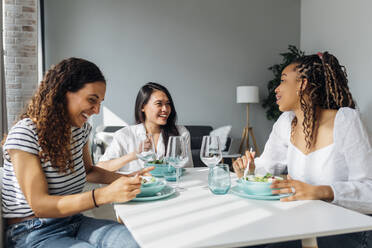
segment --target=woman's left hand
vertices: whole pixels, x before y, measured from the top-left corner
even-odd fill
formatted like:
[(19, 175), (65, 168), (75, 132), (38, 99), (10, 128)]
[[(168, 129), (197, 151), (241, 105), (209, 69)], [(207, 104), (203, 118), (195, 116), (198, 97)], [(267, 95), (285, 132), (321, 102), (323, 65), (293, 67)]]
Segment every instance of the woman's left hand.
[(275, 180), (270, 187), (277, 190), (272, 191), (273, 194), (293, 194), (285, 198), (281, 198), (281, 201), (310, 200), (333, 200), (333, 193), (332, 189), (328, 186), (317, 186), (309, 184), (303, 182), (298, 180), (293, 180), (288, 174), (288, 179), (284, 180)]

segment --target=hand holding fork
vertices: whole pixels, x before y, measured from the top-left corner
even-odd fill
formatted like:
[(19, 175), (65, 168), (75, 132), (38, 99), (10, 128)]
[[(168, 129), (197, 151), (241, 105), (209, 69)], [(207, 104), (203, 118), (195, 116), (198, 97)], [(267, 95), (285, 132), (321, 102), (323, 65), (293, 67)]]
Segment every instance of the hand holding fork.
[(238, 178), (245, 177), (246, 177), (249, 172), (250, 168), (250, 165), (253, 169), (254, 167), (254, 159), (255, 153), (251, 147), (250, 150), (251, 151), (246, 151), (245, 155), (244, 155), (236, 160), (233, 164), (233, 167), (236, 174)]

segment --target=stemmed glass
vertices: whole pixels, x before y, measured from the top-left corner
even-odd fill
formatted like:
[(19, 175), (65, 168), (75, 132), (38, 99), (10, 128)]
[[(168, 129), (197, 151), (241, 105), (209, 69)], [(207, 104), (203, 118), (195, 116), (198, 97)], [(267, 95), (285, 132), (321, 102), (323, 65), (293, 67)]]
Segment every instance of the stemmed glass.
[(218, 136), (203, 136), (201, 149), (200, 153), (200, 157), (203, 163), (210, 168), (213, 167), (219, 163), (222, 159), (221, 145), (220, 140)]
[(183, 136), (170, 136), (168, 142), (166, 155), (164, 159), (170, 165), (176, 168), (176, 190), (180, 191), (185, 189), (179, 187), (179, 184), (181, 168), (185, 166), (188, 161), (188, 154), (186, 142)]
[[(200, 154), (201, 161), (207, 166), (209, 167), (208, 180), (208, 185), (210, 181), (210, 180), (213, 175), (212, 176), (213, 169), (222, 159), (221, 145), (220, 140), (218, 136), (203, 136), (201, 149)], [(204, 188), (208, 188), (207, 186)]]
[(138, 158), (143, 161), (146, 162), (154, 161), (156, 158), (155, 148), (152, 134), (145, 134), (139, 136), (139, 141), (137, 147), (136, 154), (137, 158)]

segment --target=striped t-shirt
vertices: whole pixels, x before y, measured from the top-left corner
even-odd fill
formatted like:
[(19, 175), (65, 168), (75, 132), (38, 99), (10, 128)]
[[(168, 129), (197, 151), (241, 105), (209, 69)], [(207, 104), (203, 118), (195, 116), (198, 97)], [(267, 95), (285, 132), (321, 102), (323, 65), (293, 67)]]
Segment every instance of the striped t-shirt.
[[(33, 154), (38, 155), (41, 148), (38, 142), (38, 138), (35, 124), (29, 117), (21, 120), (16, 124), (10, 130), (3, 148), (4, 166), (3, 170), (2, 191), (2, 209), (4, 218), (26, 217), (34, 214), (26, 200), (17, 180), (11, 160), (7, 150), (14, 149), (25, 151)], [(71, 137), (71, 152), (74, 165), (74, 172), (68, 171), (64, 173), (60, 173), (58, 169), (51, 166), (50, 161), (41, 164), (44, 173), (48, 184), (48, 190), (50, 195), (65, 195), (78, 193), (82, 192), (86, 179), (86, 175), (83, 160), (83, 147), (87, 141), (92, 127), (86, 122), (82, 128), (73, 127)]]

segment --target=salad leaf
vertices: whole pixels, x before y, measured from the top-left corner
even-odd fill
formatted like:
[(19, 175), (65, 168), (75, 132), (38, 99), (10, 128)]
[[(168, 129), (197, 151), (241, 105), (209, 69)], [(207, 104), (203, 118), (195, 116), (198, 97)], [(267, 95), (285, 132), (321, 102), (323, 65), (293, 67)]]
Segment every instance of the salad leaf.
[(140, 183), (144, 184), (148, 183), (152, 183), (156, 181), (155, 177), (145, 176), (142, 177), (142, 182)]
[(272, 173), (268, 173), (264, 176), (253, 176), (251, 175), (244, 178), (243, 179), (247, 181), (258, 182), (271, 182), (273, 180), (281, 180), (281, 178), (280, 177), (276, 177), (271, 174)]
[(155, 164), (164, 164), (164, 160), (156, 160), (152, 161), (148, 162), (148, 163)]
[(265, 178), (269, 178), (273, 177), (273, 175), (269, 173), (265, 173), (267, 174), (263, 177)]

